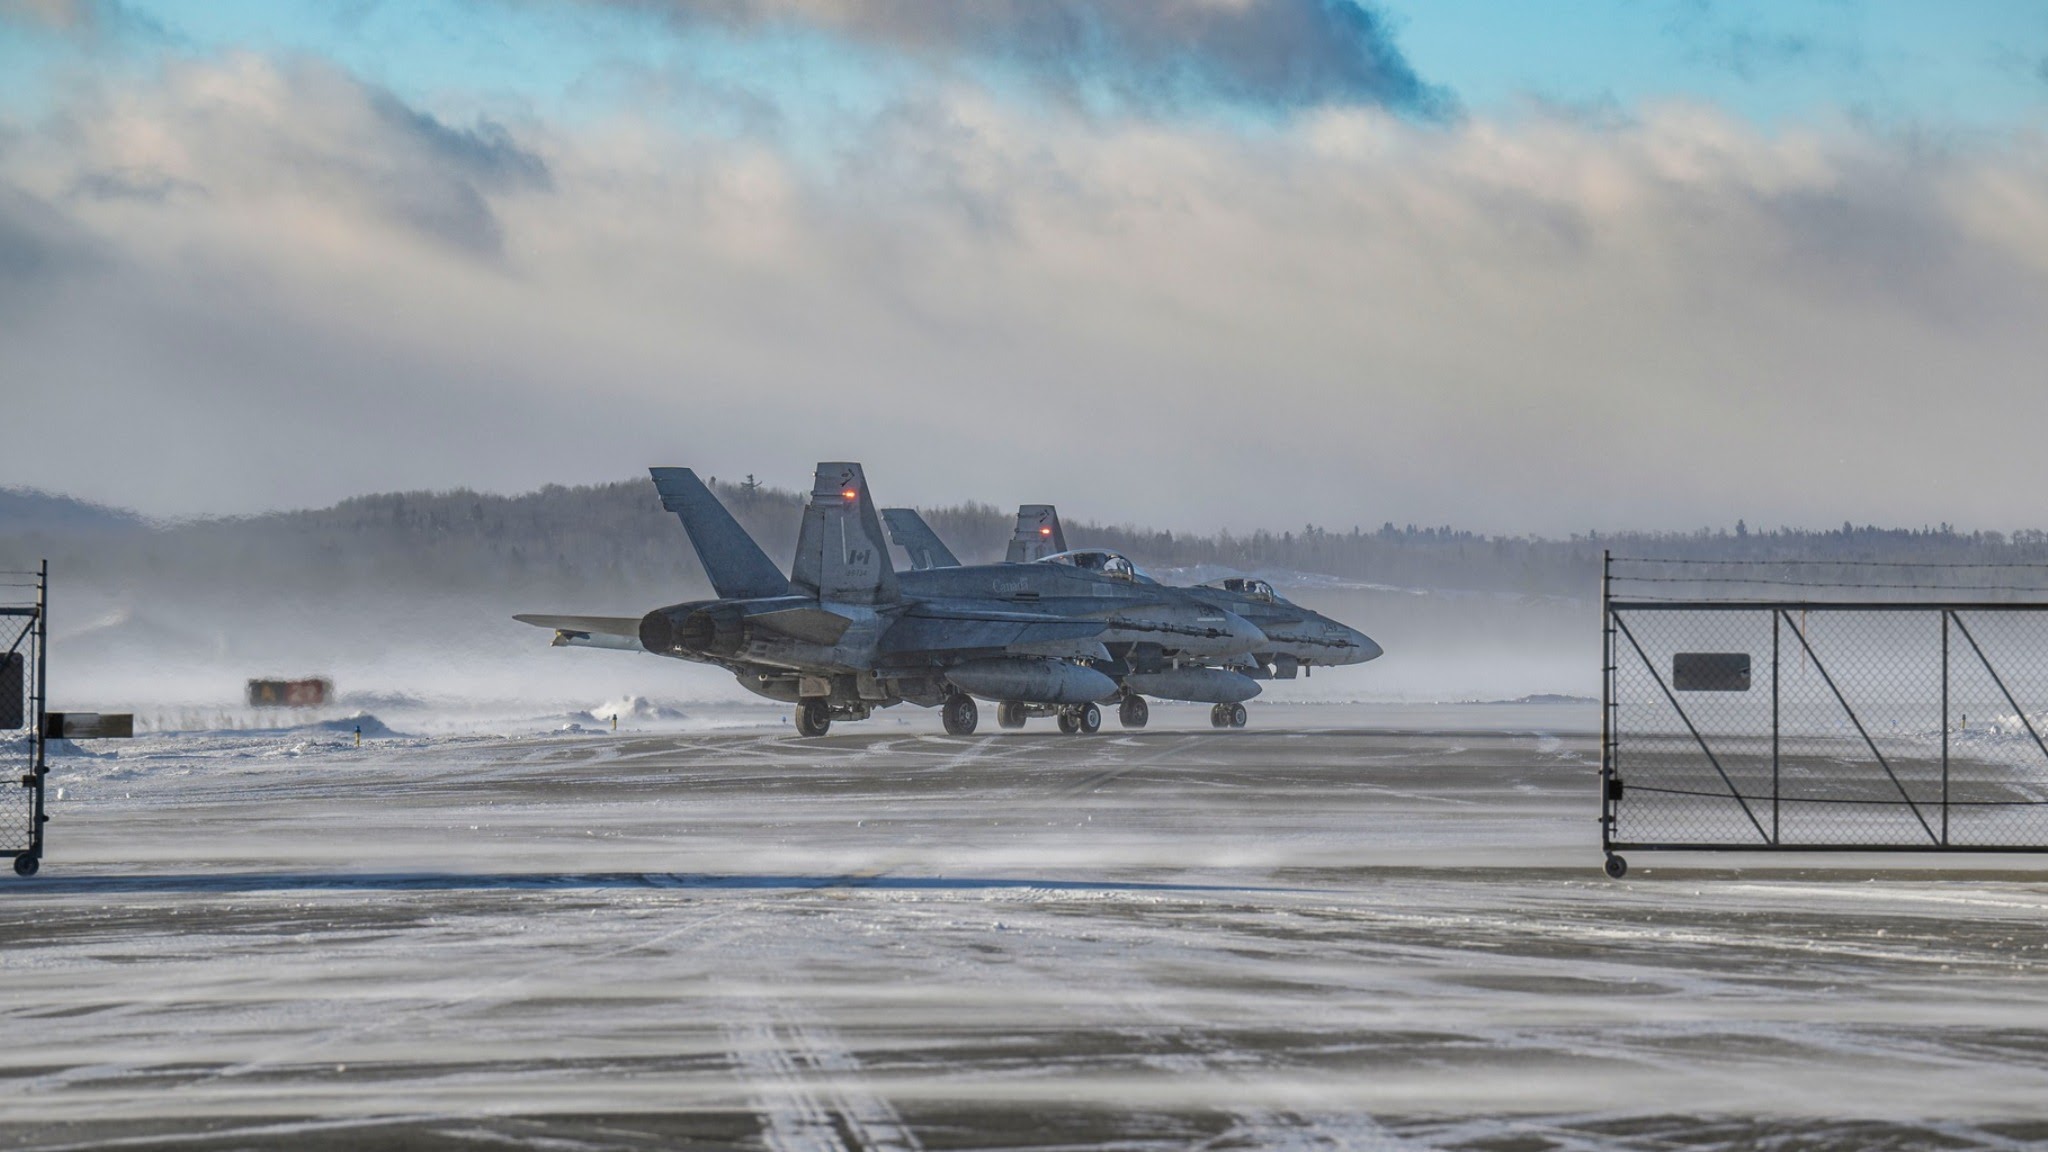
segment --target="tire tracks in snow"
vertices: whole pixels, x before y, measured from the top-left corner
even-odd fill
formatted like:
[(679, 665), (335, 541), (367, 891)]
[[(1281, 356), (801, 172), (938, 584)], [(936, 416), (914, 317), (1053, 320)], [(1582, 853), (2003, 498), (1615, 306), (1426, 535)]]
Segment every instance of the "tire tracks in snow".
[(751, 1004), (745, 1020), (727, 1025), (730, 1059), (752, 1088), (751, 1105), (762, 1119), (763, 1141), (771, 1152), (922, 1152), (923, 1146), (891, 1103), (864, 1084), (862, 1063), (829, 1025), (796, 1017), (787, 1005)]

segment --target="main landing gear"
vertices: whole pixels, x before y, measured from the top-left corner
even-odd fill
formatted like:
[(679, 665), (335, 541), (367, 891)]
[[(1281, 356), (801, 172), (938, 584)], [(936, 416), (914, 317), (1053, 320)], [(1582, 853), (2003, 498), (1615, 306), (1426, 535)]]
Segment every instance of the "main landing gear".
[[(978, 721), (978, 708), (972, 697), (964, 693), (958, 693), (947, 698), (941, 709), (945, 731), (951, 735), (970, 735), (975, 731)], [(1001, 722), (1003, 706), (999, 706), (999, 723)]]
[(1122, 727), (1129, 729), (1143, 729), (1149, 721), (1149, 705), (1140, 695), (1133, 693), (1124, 696), (1119, 704), (1118, 717)]
[(832, 718), (830, 707), (825, 699), (816, 697), (803, 700), (796, 710), (795, 719), (798, 735), (806, 737), (823, 736), (828, 732)]
[[(1067, 734), (1093, 734), (1101, 728), (1102, 716), (1100, 708), (1094, 703), (1069, 706), (1059, 706), (1011, 700), (999, 703), (997, 711), (997, 724), (1004, 729), (1019, 729), (1025, 727), (1027, 720), (1033, 717), (1056, 716), (1060, 732)], [(1129, 727), (1128, 713), (1120, 706), (1120, 713)], [(1140, 715), (1143, 715), (1143, 704), (1140, 700)]]
[(1099, 708), (1094, 702), (1062, 710), (1059, 715), (1058, 724), (1061, 732), (1067, 734), (1092, 734), (1100, 730), (1101, 722), (1101, 713)]
[(1213, 728), (1244, 728), (1248, 722), (1248, 712), (1242, 703), (1234, 704), (1218, 704), (1212, 707), (1210, 721)]

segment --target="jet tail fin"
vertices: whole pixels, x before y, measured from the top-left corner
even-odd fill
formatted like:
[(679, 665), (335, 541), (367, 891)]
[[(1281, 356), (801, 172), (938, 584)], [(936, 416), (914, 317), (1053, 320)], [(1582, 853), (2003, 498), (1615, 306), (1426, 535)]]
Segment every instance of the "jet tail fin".
[(1053, 505), (1029, 504), (1019, 506), (1013, 537), (1009, 543), (1005, 559), (1008, 563), (1021, 563), (1034, 561), (1049, 555), (1065, 552), (1068, 548), (1056, 509)]
[(816, 595), (820, 601), (850, 604), (885, 604), (898, 600), (897, 582), (877, 513), (859, 463), (827, 462), (817, 465), (810, 501), (805, 508), (790, 583), (796, 590)]
[(665, 508), (678, 516), (718, 596), (727, 599), (765, 598), (790, 594), (789, 581), (690, 468), (655, 467), (649, 470)]
[(944, 567), (959, 567), (960, 563), (935, 532), (915, 510), (904, 508), (887, 508), (880, 511), (891, 540), (905, 549), (911, 559), (913, 571)]

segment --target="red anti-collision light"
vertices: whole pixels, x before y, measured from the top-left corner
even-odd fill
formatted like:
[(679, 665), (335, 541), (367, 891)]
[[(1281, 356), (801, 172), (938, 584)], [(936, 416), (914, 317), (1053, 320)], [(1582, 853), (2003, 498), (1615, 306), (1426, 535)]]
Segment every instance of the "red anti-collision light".
[(858, 490), (848, 488), (842, 491), (841, 496), (848, 501), (858, 499)]
[(1042, 527), (1039, 529), (1041, 536), (1051, 536), (1051, 531), (1050, 527)]

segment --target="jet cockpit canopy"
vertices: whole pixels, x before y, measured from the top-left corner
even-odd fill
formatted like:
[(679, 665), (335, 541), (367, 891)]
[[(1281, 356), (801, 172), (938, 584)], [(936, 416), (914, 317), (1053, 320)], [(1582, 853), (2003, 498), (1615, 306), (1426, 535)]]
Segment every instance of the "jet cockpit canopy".
[(1139, 576), (1136, 567), (1125, 557), (1117, 552), (1101, 549), (1082, 549), (1058, 553), (1040, 558), (1036, 563), (1061, 564), (1099, 573), (1116, 579), (1136, 581)]
[(1261, 601), (1271, 603), (1280, 601), (1269, 582), (1259, 579), (1240, 577), (1230, 577), (1215, 581), (1207, 586), (1223, 590), (1244, 594)]

